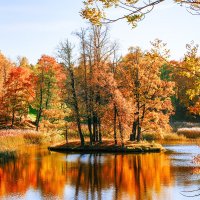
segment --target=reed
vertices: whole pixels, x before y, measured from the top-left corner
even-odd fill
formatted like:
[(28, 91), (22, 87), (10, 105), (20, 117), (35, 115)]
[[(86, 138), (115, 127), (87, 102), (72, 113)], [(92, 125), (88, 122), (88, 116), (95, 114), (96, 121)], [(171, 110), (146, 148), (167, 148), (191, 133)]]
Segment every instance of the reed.
[(177, 134), (180, 135), (181, 134), (188, 138), (190, 138), (195, 139), (200, 138), (200, 128), (196, 127), (191, 127), (193, 128), (180, 128), (177, 130)]
[(170, 132), (171, 133), (165, 133), (157, 134), (151, 133), (147, 133), (143, 135), (143, 138), (148, 141), (158, 140), (158, 141), (162, 140), (167, 141), (184, 141), (188, 139), (183, 135), (182, 134), (178, 134)]
[(31, 130), (15, 130), (11, 129), (13, 130), (1, 130), (0, 133), (0, 152), (13, 151), (15, 151), (18, 147), (29, 144), (42, 144), (49, 141), (49, 137), (48, 139), (45, 134)]

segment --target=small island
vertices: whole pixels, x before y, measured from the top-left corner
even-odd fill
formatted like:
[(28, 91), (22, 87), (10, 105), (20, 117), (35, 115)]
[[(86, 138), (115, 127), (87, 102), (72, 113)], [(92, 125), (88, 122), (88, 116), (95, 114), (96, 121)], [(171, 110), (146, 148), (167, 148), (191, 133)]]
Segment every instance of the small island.
[(139, 142), (141, 143), (133, 142), (129, 141), (125, 142), (124, 146), (119, 145), (115, 145), (115, 143), (107, 140), (102, 143), (97, 143), (91, 146), (88, 144), (81, 146), (80, 145), (78, 142), (72, 142), (67, 144), (63, 144), (55, 146), (51, 146), (47, 148), (52, 151), (65, 152), (70, 152), (89, 153), (145, 153), (156, 152), (160, 152), (166, 150), (160, 144), (152, 142), (153, 143), (147, 142)]

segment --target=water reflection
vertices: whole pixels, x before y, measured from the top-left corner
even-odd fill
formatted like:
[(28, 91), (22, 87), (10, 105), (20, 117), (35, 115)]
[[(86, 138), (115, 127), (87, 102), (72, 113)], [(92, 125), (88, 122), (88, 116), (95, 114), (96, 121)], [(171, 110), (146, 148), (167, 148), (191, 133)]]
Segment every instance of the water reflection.
[(18, 159), (0, 166), (0, 198), (8, 199), (13, 196), (17, 199), (39, 199), (43, 198), (48, 199), (99, 199), (112, 199), (116, 200), (133, 199), (139, 200), (144, 199), (167, 199), (170, 193), (164, 193), (163, 188), (171, 186), (174, 184), (174, 179), (170, 167), (170, 160), (168, 156), (164, 154), (160, 154), (116, 155), (107, 154), (103, 155), (97, 154), (86, 155), (50, 153), (45, 149), (37, 149), (33, 148), (28, 150), (26, 154), (20, 154)]
[(88, 162), (80, 162), (81, 156), (78, 160), (78, 174), (74, 178), (75, 183), (71, 178), (71, 185), (76, 185), (76, 191), (75, 196), (77, 200), (79, 196), (79, 191), (84, 191), (87, 195), (91, 195), (91, 199), (102, 199), (103, 190), (108, 190), (112, 188), (112, 199), (154, 199), (154, 194), (160, 195), (159, 194), (163, 185), (169, 186), (173, 183), (173, 179), (170, 174), (170, 165), (169, 161), (164, 154), (147, 154), (143, 155), (113, 155), (111, 156), (107, 155), (105, 160), (102, 164), (101, 160), (103, 157), (99, 155), (89, 155)]

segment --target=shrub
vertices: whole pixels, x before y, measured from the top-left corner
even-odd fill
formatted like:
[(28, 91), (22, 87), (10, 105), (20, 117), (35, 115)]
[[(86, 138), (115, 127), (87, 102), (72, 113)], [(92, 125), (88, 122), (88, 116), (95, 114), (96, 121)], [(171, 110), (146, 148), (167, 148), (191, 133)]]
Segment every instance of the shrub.
[(176, 141), (180, 141), (188, 139), (183, 135), (181, 134), (179, 135), (175, 133), (165, 133), (164, 136), (164, 140), (168, 140), (173, 141), (171, 140)]
[(143, 139), (148, 141), (159, 140), (159, 136), (158, 138), (156, 134), (149, 133), (145, 133), (147, 134), (143, 134)]
[(23, 136), (26, 142), (26, 143), (33, 144), (42, 144), (45, 137), (41, 134), (39, 133), (25, 133), (27, 134), (23, 134), (25, 135)]

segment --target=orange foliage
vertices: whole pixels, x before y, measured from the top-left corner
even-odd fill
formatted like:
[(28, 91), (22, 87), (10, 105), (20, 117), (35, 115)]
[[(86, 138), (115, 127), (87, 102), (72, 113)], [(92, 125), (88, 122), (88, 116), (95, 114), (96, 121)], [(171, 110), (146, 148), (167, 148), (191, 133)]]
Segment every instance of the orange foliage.
[(37, 120), (38, 124), (42, 116), (42, 125), (41, 127), (46, 130), (55, 129), (63, 126), (64, 122), (63, 121), (65, 116), (64, 111), (62, 108), (63, 101), (63, 96), (64, 96), (63, 92), (65, 85), (66, 76), (64, 70), (62, 66), (56, 62), (55, 58), (45, 55), (43, 55), (39, 60), (36, 68), (36, 72), (37, 78), (35, 90), (36, 90), (36, 97), (34, 103), (34, 107), (37, 111)]
[(28, 113), (28, 108), (30, 103), (34, 98), (35, 93), (34, 92), (34, 85), (33, 83), (35, 78), (33, 74), (29, 68), (25, 68), (18, 66), (20, 67), (13, 67), (10, 72), (7, 81), (6, 81), (4, 86), (5, 88), (5, 92), (3, 98), (3, 103), (2, 101), (3, 109), (0, 111), (6, 113), (3, 115), (7, 115), (8, 117), (12, 117), (12, 121), (16, 117), (20, 118), (22, 117), (26, 117)]

